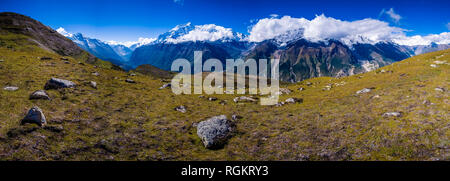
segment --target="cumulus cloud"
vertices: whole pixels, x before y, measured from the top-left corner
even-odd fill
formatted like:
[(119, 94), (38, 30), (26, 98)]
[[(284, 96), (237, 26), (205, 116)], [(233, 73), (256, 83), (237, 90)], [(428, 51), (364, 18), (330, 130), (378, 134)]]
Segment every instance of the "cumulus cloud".
[(269, 16), (272, 18), (276, 18), (280, 15), (276, 14), (270, 14)]
[(399, 22), (402, 18), (402, 16), (401, 16), (395, 12), (393, 8), (391, 8), (388, 10), (382, 9), (381, 13), (380, 11), (380, 16), (387, 15), (393, 22), (398, 23), (399, 23)]
[[(406, 45), (425, 45), (431, 42), (444, 43), (449, 41), (448, 33), (442, 33), (438, 35), (419, 36), (409, 37), (404, 32), (409, 31), (398, 27), (391, 26), (386, 22), (369, 18), (355, 21), (345, 21), (332, 18), (324, 15), (320, 15), (311, 20), (303, 18), (295, 18), (288, 16), (284, 16), (280, 18), (267, 18), (259, 20), (256, 24), (250, 27), (248, 39), (253, 42), (260, 42), (269, 39), (277, 38), (284, 35), (291, 32), (301, 32), (301, 35), (296, 35), (311, 41), (320, 41), (330, 39), (334, 39), (339, 40), (346, 44), (350, 45), (356, 43), (376, 43), (382, 41), (394, 42)], [(291, 37), (292, 40), (297, 37)], [(296, 31), (300, 29), (301, 31)]]
[[(206, 25), (196, 25), (194, 29), (189, 31), (187, 33), (175, 38), (169, 38), (165, 40), (165, 42), (172, 43), (178, 43), (190, 41), (215, 41), (222, 40), (231, 39), (235, 38), (235, 34), (233, 32), (231, 28), (227, 28), (220, 26), (219, 26), (212, 24), (208, 24)], [(178, 26), (171, 30), (175, 32), (179, 28)]]
[(56, 30), (59, 34), (60, 34), (66, 37), (70, 37), (74, 35), (72, 34), (67, 32), (64, 28), (61, 27)]

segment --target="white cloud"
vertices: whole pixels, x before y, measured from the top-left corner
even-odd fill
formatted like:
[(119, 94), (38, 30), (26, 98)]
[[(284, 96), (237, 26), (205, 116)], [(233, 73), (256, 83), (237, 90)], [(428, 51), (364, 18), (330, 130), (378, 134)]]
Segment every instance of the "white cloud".
[(450, 30), (450, 22), (446, 24), (447, 29)]
[(137, 44), (137, 47), (144, 45), (149, 44), (155, 41), (157, 39), (155, 38), (145, 38), (141, 37), (136, 41), (119, 42), (113, 40), (111, 41), (105, 42), (111, 45), (123, 45), (127, 47), (130, 47), (136, 44)]
[(269, 16), (272, 18), (276, 18), (280, 15), (276, 14), (270, 14)]
[(59, 34), (60, 34), (66, 37), (71, 37), (74, 35), (72, 34), (67, 32), (64, 28), (61, 27), (56, 30)]
[(398, 23), (399, 23), (399, 22), (402, 18), (402, 16), (401, 16), (395, 12), (393, 8), (390, 8), (390, 9), (386, 11), (384, 8), (380, 13), (380, 16), (385, 15), (387, 15), (393, 22)]
[[(169, 37), (169, 38), (165, 40), (165, 42), (172, 43), (178, 43), (190, 41), (214, 41), (230, 39), (236, 38), (231, 28), (227, 28), (220, 26), (219, 26), (212, 24), (209, 24), (205, 25), (198, 25), (192, 30), (176, 38), (173, 38)], [(178, 26), (175, 28), (171, 30), (177, 30)]]
[[(289, 16), (285, 16), (280, 18), (267, 18), (259, 20), (256, 24), (251, 27), (249, 31), (249, 41), (258, 42), (278, 37), (283, 37), (284, 40), (289, 41), (284, 35), (291, 32), (302, 33), (296, 37), (289, 37), (292, 39), (301, 36), (306, 39), (312, 41), (319, 41), (329, 39), (337, 39), (348, 45), (356, 43), (376, 43), (382, 41), (391, 41), (405, 45), (425, 45), (432, 42), (441, 43), (447, 43), (450, 39), (447, 32), (438, 35), (418, 36), (408, 37), (405, 33), (407, 30), (397, 27), (391, 26), (386, 22), (368, 18), (355, 21), (344, 21), (321, 15), (310, 20), (303, 18), (294, 18)], [(300, 29), (303, 31), (298, 31)]]

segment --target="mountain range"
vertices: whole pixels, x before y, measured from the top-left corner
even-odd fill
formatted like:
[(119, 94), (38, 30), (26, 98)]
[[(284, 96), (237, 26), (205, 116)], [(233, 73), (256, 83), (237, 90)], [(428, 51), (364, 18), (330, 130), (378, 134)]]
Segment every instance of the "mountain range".
[(169, 31), (160, 35), (156, 40), (143, 44), (134, 44), (126, 46), (121, 44), (115, 44), (104, 42), (100, 40), (86, 37), (79, 33), (75, 34), (65, 32), (61, 33), (73, 41), (83, 49), (104, 60), (110, 61), (126, 70), (133, 69), (141, 65), (148, 64), (164, 70), (170, 70), (172, 62), (180, 57), (193, 62), (194, 51), (203, 51), (203, 61), (213, 57), (223, 61), (230, 58), (235, 59), (240, 58), (245, 59), (252, 58), (256, 60), (262, 58), (266, 59), (277, 58), (281, 59), (280, 70), (281, 80), (291, 82), (297, 82), (308, 78), (324, 76), (340, 77), (370, 71), (419, 54), (446, 49), (450, 48), (450, 44), (437, 44), (409, 46), (387, 41), (369, 43), (362, 36), (348, 43), (335, 39), (328, 39), (317, 41), (309, 40), (303, 37), (304, 29), (293, 30), (261, 42), (250, 42), (247, 36), (216, 25), (194, 25), (187, 23), (175, 27)]

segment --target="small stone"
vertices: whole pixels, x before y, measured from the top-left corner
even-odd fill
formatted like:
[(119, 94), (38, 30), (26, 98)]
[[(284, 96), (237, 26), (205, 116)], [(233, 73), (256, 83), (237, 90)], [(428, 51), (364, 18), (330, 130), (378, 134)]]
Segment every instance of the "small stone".
[(403, 115), (399, 112), (387, 112), (383, 114), (383, 117), (400, 117)]
[(208, 100), (210, 101), (214, 101), (219, 100), (215, 97), (209, 97)]
[(54, 126), (46, 126), (43, 128), (52, 132), (59, 133), (63, 131), (64, 129), (62, 125), (58, 125)]
[(302, 91), (306, 90), (302, 87), (301, 87), (296, 90), (300, 91)]
[(132, 73), (128, 75), (132, 76), (136, 76), (136, 74), (134, 73)]
[(306, 82), (307, 87), (308, 86), (311, 86), (313, 84), (310, 82)]
[(19, 87), (11, 86), (7, 86), (3, 88), (4, 90), (9, 91), (15, 91), (19, 89)]
[(243, 117), (239, 115), (233, 114), (232, 116), (232, 120), (234, 120), (234, 121), (242, 119)]
[(435, 64), (430, 64), (431, 67), (435, 68), (439, 67)]
[(126, 79), (125, 82), (130, 83), (136, 83), (134, 80), (130, 79)]
[(438, 65), (446, 63), (446, 61), (434, 61), (434, 63)]
[(46, 124), (46, 119), (42, 111), (39, 107), (35, 106), (34, 107), (30, 109), (24, 119), (21, 120), (21, 124), (31, 123), (32, 124), (36, 124), (40, 126), (42, 126)]
[(52, 78), (45, 84), (44, 89), (48, 90), (51, 89), (67, 88), (71, 88), (76, 86), (76, 84), (71, 81), (62, 79)]
[(285, 102), (280, 102), (274, 105), (277, 107), (280, 107), (286, 104)]
[(232, 131), (233, 131), (235, 126), (233, 122), (227, 119), (228, 118), (224, 115), (219, 115), (221, 116), (216, 116), (208, 119), (197, 124), (197, 135), (199, 136), (203, 143), (206, 148), (210, 149), (221, 148), (227, 141), (231, 136)]
[(162, 89), (171, 87), (171, 84), (170, 83), (166, 83), (168, 84), (164, 84), (162, 87), (158, 88), (161, 90)]
[(70, 64), (70, 62), (68, 61), (64, 61), (65, 64)]
[(70, 60), (69, 59), (65, 57), (61, 57), (60, 60), (66, 61)]
[(54, 58), (43, 56), (45, 57), (40, 58), (40, 60), (52, 60)]
[(29, 99), (31, 100), (34, 99), (40, 99), (49, 100), (51, 99), (48, 95), (44, 90), (39, 90), (34, 92), (30, 95)]
[(441, 87), (437, 87), (436, 89), (435, 87), (435, 91), (445, 92), (445, 89)]
[(93, 72), (92, 75), (97, 76), (101, 75), (97, 72)]
[(182, 113), (186, 113), (187, 111), (185, 106), (179, 106), (175, 108), (175, 110), (181, 112)]
[(356, 94), (360, 94), (372, 92), (370, 91), (373, 89), (375, 88), (364, 88), (364, 89), (357, 91)]
[(90, 86), (95, 89), (97, 89), (97, 83), (94, 81), (90, 81)]
[(0, 62), (4, 62), (4, 60), (2, 59), (0, 59)]
[(281, 88), (278, 90), (282, 93), (280, 94), (289, 94), (293, 92), (289, 89), (285, 88)]
[(289, 98), (284, 101), (287, 103), (292, 103), (290, 104), (298, 103), (302, 103), (303, 101), (303, 99), (299, 98)]
[(232, 100), (237, 103), (238, 102), (256, 102), (257, 100), (250, 97), (243, 96), (239, 97), (236, 97)]

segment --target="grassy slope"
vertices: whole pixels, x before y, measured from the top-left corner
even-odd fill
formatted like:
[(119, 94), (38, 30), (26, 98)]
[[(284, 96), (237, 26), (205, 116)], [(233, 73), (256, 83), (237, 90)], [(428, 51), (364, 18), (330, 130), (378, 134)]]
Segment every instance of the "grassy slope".
[[(281, 96), (282, 100), (291, 97), (303, 98), (305, 103), (280, 107), (264, 106), (257, 104), (235, 104), (232, 100), (236, 95), (213, 95), (228, 102), (225, 106), (216, 101), (209, 101), (196, 95), (173, 95), (170, 89), (157, 90), (163, 83), (159, 79), (139, 74), (129, 78), (127, 73), (104, 68), (78, 64), (79, 60), (70, 58), (71, 64), (66, 64), (56, 55), (27, 44), (18, 44), (22, 36), (0, 35), (3, 43), (0, 47), (0, 75), (0, 87), (8, 85), (21, 87), (18, 91), (12, 92), (0, 90), (0, 160), (204, 160), (421, 160), (450, 159), (450, 128), (448, 91), (442, 92), (434, 91), (436, 87), (449, 88), (449, 70), (450, 50), (446, 50), (417, 56), (368, 73), (342, 78), (316, 78), (287, 86), (295, 93)], [(230, 116), (237, 113), (245, 118), (237, 121), (237, 131), (224, 148), (219, 150), (208, 150), (203, 147), (192, 124), (220, 114)], [(20, 122), (28, 109), (35, 105), (43, 109), (50, 126), (63, 126), (63, 131), (58, 133), (45, 129), (34, 129), (34, 125), (20, 126)], [(52, 77), (67, 79), (79, 84), (78, 88), (47, 91), (53, 100), (28, 100), (29, 94), (36, 90), (43, 89), (44, 83)], [(402, 111), (404, 116), (398, 118), (383, 118), (382, 114), (389, 111)], [(367, 87), (376, 87), (369, 94), (355, 95), (356, 91)], [(435, 60), (444, 60), (448, 63), (435, 68), (429, 66)], [(174, 110), (177, 105), (185, 105), (189, 111), (183, 114)], [(97, 81), (98, 89), (89, 87), (88, 81)], [(51, 56), (53, 60), (42, 61), (36, 57)], [(321, 90), (328, 84), (334, 84), (330, 91)], [(136, 84), (125, 83), (126, 78), (137, 80)], [(431, 105), (422, 104), (426, 100), (431, 101)], [(99, 72), (100, 76), (94, 76), (91, 72)], [(296, 91), (300, 87), (304, 87), (306, 91)], [(371, 98), (377, 94), (380, 98)], [(309, 81), (314, 85), (307, 86)]]

